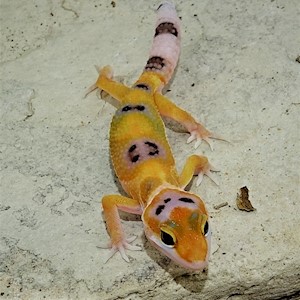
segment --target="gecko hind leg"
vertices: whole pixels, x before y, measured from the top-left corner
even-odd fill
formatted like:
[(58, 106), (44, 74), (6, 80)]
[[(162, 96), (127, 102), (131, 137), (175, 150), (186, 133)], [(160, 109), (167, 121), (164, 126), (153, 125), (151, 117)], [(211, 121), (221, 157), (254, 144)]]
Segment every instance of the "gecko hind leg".
[[(99, 76), (105, 76), (106, 78), (111, 80), (113, 77), (113, 71), (111, 67), (109, 66), (105, 66), (105, 67), (101, 69), (101, 67), (97, 65), (94, 66)], [(85, 98), (92, 92), (97, 89), (100, 89), (98, 85), (98, 81), (92, 85), (90, 87), (89, 86), (85, 92), (84, 97)], [(102, 98), (102, 94), (103, 90), (100, 91)]]

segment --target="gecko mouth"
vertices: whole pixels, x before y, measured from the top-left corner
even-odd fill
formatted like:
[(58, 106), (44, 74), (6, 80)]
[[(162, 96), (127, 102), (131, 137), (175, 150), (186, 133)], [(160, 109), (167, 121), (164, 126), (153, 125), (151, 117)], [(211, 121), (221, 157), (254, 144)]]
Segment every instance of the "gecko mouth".
[(175, 249), (169, 249), (171, 248), (165, 249), (160, 246), (160, 242), (145, 228), (145, 234), (150, 242), (152, 246), (165, 255), (178, 265), (184, 268), (188, 269), (192, 271), (201, 271), (208, 266), (208, 261), (210, 250), (210, 245), (207, 246), (209, 246), (207, 254), (205, 260), (193, 261), (190, 262), (185, 260), (177, 255)]

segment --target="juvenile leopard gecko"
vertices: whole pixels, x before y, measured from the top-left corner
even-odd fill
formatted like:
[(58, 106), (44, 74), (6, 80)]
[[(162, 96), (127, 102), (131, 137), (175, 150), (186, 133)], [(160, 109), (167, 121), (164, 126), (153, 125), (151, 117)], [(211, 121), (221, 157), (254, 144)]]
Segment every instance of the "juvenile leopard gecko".
[(195, 120), (191, 115), (174, 104), (161, 93), (163, 88), (169, 81), (179, 59), (181, 34), (180, 27), (180, 22), (173, 4), (167, 2), (161, 4), (157, 10), (157, 22), (152, 46), (149, 58), (141, 75), (132, 87), (128, 87), (113, 80), (112, 69), (108, 66), (101, 69), (96, 83), (88, 89), (87, 94), (96, 89), (104, 91), (118, 101), (118, 107), (111, 123), (110, 132), (110, 155), (117, 176), (128, 197), (117, 194), (103, 196), (102, 204), (108, 232), (110, 236), (109, 253), (108, 259), (118, 251), (126, 262), (130, 261), (125, 250), (140, 250), (140, 247), (130, 244), (136, 237), (126, 238), (123, 232), (118, 210), (141, 215), (146, 236), (155, 247), (178, 264), (186, 268), (194, 270), (201, 270), (207, 266), (209, 255), (211, 234), (208, 214), (203, 201), (199, 196), (185, 190), (193, 176), (198, 175), (197, 185), (199, 185), (204, 175), (211, 176), (212, 167), (205, 156), (193, 155), (188, 158), (180, 174), (176, 171), (175, 162), (166, 136), (165, 129), (161, 116), (168, 117), (182, 124), (190, 134), (187, 143), (195, 141), (195, 149), (199, 146), (202, 139), (210, 144), (209, 138), (222, 139), (208, 130), (204, 126)]

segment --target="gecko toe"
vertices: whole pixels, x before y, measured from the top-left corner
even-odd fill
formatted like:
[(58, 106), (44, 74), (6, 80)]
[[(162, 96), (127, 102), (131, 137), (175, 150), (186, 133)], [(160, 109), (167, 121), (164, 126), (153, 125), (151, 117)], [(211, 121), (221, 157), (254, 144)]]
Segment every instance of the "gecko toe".
[(194, 146), (195, 150), (196, 149), (201, 145), (202, 141), (202, 139), (201, 138), (197, 138), (196, 141), (195, 145)]

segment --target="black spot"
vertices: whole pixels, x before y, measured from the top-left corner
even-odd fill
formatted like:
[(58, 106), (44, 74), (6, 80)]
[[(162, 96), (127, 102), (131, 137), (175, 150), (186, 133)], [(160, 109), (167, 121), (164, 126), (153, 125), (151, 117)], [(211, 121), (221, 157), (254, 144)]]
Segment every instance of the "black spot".
[(136, 155), (132, 157), (131, 160), (133, 163), (137, 162), (139, 160), (140, 156), (138, 155)]
[(177, 37), (178, 36), (178, 32), (176, 28), (173, 23), (167, 22), (165, 22), (158, 25), (155, 31), (155, 35), (153, 36), (157, 37), (156, 36), (164, 33), (168, 33), (173, 35)]
[(132, 110), (144, 111), (145, 110), (145, 106), (141, 105), (133, 106), (127, 105), (123, 107), (122, 110), (124, 112), (126, 112)]
[(152, 56), (154, 57), (149, 58), (145, 67), (146, 70), (154, 70), (152, 69), (160, 70), (165, 66), (164, 59), (162, 57), (156, 56)]
[(147, 141), (144, 143), (150, 147), (148, 148), (153, 148), (154, 151), (150, 151), (148, 154), (148, 155), (152, 156), (160, 154), (159, 153), (158, 146), (156, 144), (152, 142)]
[(164, 200), (164, 203), (167, 203), (171, 201), (171, 198), (168, 198)]
[(129, 151), (128, 149), (129, 153), (133, 152), (137, 147), (134, 143), (129, 149)]
[(132, 109), (132, 107), (127, 105), (128, 106), (123, 107), (122, 110), (122, 111), (126, 112)]
[(187, 203), (195, 203), (192, 199), (183, 197), (184, 198), (180, 198), (177, 200)]
[(159, 154), (159, 150), (155, 150), (154, 152), (150, 152), (147, 154), (151, 156), (158, 155)]
[(140, 111), (144, 111), (145, 110), (145, 106), (141, 105), (138, 105), (134, 107), (136, 109)]
[(144, 143), (149, 146), (155, 148), (153, 149), (158, 149), (158, 146), (154, 143), (147, 141)]
[(145, 84), (139, 84), (135, 85), (135, 88), (137, 88), (145, 90), (149, 90), (149, 87)]
[(157, 208), (155, 213), (157, 214), (155, 215), (158, 215), (162, 212), (165, 207), (165, 205), (159, 205)]

